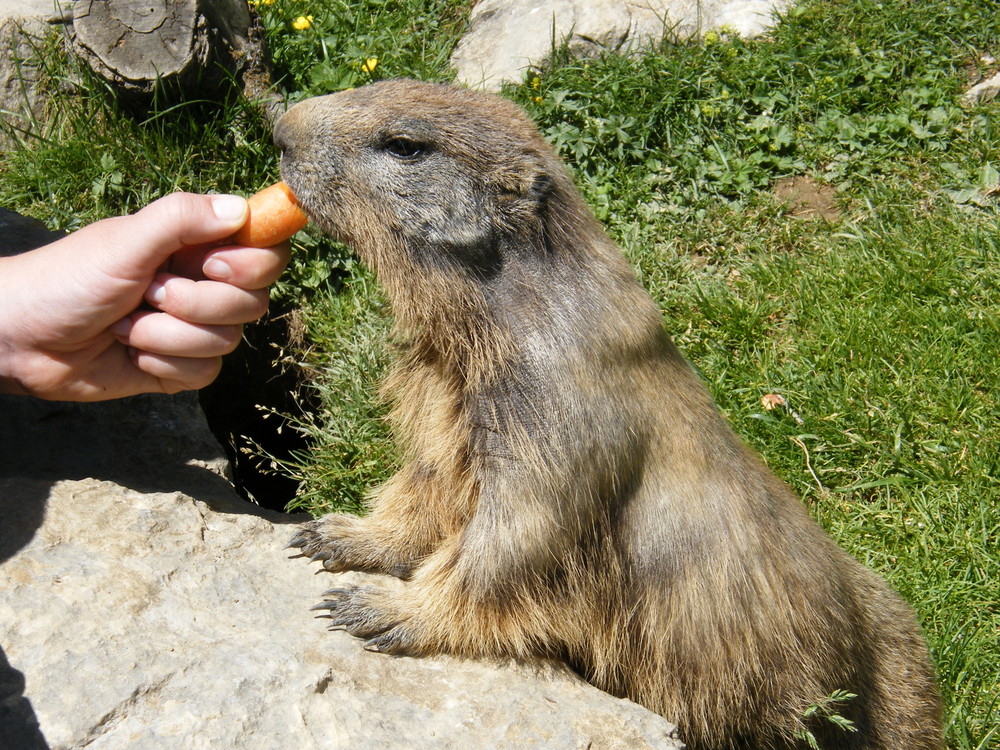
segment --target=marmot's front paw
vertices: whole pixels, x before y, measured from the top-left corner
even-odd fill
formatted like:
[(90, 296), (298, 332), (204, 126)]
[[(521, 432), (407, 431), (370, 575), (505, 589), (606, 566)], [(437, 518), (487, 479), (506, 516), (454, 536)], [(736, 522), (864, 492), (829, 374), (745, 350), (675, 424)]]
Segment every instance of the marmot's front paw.
[(404, 579), (409, 577), (416, 563), (412, 558), (403, 558), (397, 550), (386, 544), (365, 520), (349, 514), (335, 513), (303, 524), (285, 547), (300, 549), (302, 555), (309, 557), (311, 561), (320, 561), (325, 569), (332, 572), (355, 570), (383, 573)]
[(346, 544), (345, 536), (328, 535), (327, 523), (323, 519), (308, 522), (302, 525), (286, 546), (286, 549), (296, 548), (301, 550), (301, 554), (310, 557), (312, 561), (320, 560), (327, 569), (336, 571), (347, 569), (343, 563)]
[(348, 531), (352, 517), (343, 516), (343, 523), (339, 523), (337, 516), (328, 516), (317, 520), (304, 523), (289, 541), (286, 549), (299, 548), (303, 555), (308, 555), (311, 561), (321, 560), (325, 569), (337, 572), (357, 567), (356, 555), (351, 553), (352, 541)]
[(335, 588), (324, 593), (325, 601), (310, 609), (314, 611), (329, 611), (328, 617), (332, 620), (330, 630), (345, 630), (353, 636), (365, 639), (364, 649), (371, 651), (392, 654), (416, 655), (423, 651), (419, 646), (412, 630), (407, 624), (408, 619), (396, 611), (388, 595), (376, 587), (367, 585)]

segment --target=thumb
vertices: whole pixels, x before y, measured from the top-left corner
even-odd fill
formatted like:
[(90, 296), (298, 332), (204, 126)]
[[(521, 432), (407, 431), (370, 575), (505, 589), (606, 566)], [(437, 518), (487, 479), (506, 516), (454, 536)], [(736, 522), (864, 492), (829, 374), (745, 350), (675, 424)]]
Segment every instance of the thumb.
[(104, 246), (110, 253), (108, 260), (121, 266), (119, 276), (141, 276), (153, 271), (174, 253), (184, 248), (216, 242), (230, 236), (245, 223), (248, 213), (246, 199), (233, 195), (204, 195), (189, 193), (173, 193), (153, 202), (134, 214), (100, 222), (105, 233)]

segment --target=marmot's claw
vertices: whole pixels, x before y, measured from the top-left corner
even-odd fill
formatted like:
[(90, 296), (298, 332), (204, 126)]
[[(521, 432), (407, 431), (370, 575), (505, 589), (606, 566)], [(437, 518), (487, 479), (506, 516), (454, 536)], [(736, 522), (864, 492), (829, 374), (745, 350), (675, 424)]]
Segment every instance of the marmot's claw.
[(401, 626), (397, 626), (368, 640), (364, 645), (365, 650), (380, 653), (393, 655), (414, 653), (407, 630)]
[(316, 520), (302, 525), (290, 540), (285, 549), (292, 548), (300, 550), (300, 556), (308, 557), (310, 562), (320, 561), (326, 570), (337, 572), (352, 567), (350, 555), (350, 540), (334, 533), (329, 523), (321, 526)]
[(285, 549), (300, 549), (302, 555), (313, 554), (312, 560), (319, 559), (315, 555), (317, 548), (322, 542), (322, 538), (318, 532), (308, 524), (301, 527), (288, 542)]
[[(330, 613), (319, 617), (327, 617), (332, 621), (330, 630), (345, 630), (352, 635), (367, 640), (366, 649), (370, 645), (375, 647), (368, 649), (391, 653), (403, 651), (398, 617), (394, 617), (391, 612), (383, 610), (381, 598), (378, 592), (371, 589), (352, 586), (332, 589), (323, 594), (330, 599), (311, 607), (310, 611), (325, 611)], [(381, 638), (393, 632), (397, 634), (391, 637)]]

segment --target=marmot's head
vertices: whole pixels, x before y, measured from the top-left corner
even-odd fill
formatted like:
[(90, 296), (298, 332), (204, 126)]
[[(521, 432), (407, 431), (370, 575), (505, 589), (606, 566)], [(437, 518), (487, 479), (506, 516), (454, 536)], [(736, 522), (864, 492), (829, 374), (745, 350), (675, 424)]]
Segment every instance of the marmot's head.
[(520, 108), (503, 98), (448, 86), (405, 80), (393, 80), (304, 101), (288, 111), (275, 126), (275, 142), (282, 151), (281, 174), (299, 199), (306, 213), (326, 232), (352, 246), (376, 270), (402, 250), (419, 266), (458, 263), (486, 271), (500, 260), (493, 256), (506, 238), (524, 237), (537, 230), (544, 202), (555, 181), (566, 180), (561, 163)]

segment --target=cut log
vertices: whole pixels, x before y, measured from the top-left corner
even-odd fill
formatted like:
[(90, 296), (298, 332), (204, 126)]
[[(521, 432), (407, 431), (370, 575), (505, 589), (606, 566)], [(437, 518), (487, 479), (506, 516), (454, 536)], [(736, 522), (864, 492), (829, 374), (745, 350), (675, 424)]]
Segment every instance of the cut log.
[(126, 95), (146, 100), (155, 91), (195, 93), (201, 97), (216, 95), (233, 80), (242, 82), (246, 76), (252, 78), (259, 90), (262, 67), (267, 73), (267, 57), (255, 15), (249, 9), (246, 0), (79, 0), (74, 4), (73, 21), (74, 46), (79, 56), (100, 76)]

